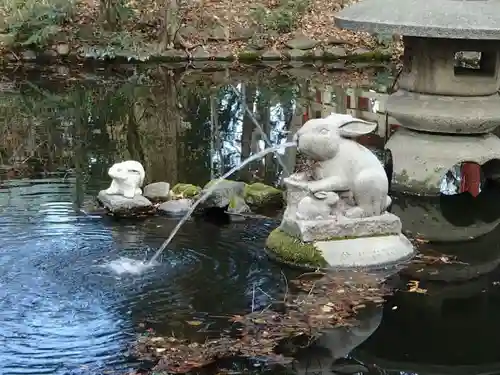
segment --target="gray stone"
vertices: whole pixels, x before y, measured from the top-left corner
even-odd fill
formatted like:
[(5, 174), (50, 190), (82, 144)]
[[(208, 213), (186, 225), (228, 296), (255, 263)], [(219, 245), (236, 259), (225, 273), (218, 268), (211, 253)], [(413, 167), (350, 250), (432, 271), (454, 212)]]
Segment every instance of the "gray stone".
[(347, 55), (346, 49), (342, 47), (338, 47), (334, 46), (335, 47), (330, 47), (325, 50), (325, 54), (327, 57), (340, 58), (346, 57)]
[(408, 36), (459, 39), (487, 39), (500, 40), (500, 3), (495, 0), (467, 0), (463, 1), (451, 0), (422, 1), (418, 0), (365, 0), (349, 6), (335, 15), (335, 25), (341, 28), (372, 33), (387, 34), (398, 34)]
[(211, 56), (209, 52), (204, 49), (203, 47), (199, 46), (200, 47), (196, 47), (192, 52), (192, 56), (193, 60), (208, 60), (210, 57)]
[(288, 56), (293, 60), (299, 60), (303, 58), (306, 54), (306, 52), (302, 50), (298, 49), (292, 49), (288, 51), (287, 52)]
[(59, 54), (55, 51), (50, 49), (43, 52), (43, 57), (51, 59), (59, 57)]
[(0, 45), (9, 45), (15, 42), (15, 37), (11, 34), (1, 34), (0, 32)]
[(234, 58), (233, 54), (229, 51), (217, 51), (214, 56), (214, 60), (229, 60), (234, 59)]
[(70, 49), (68, 44), (64, 43), (61, 43), (56, 46), (56, 52), (61, 56), (65, 56), (69, 55)]
[(324, 56), (324, 52), (322, 48), (315, 48), (312, 55), (315, 59), (320, 59)]
[(122, 195), (116, 194), (108, 194), (103, 190), (99, 192), (97, 199), (100, 203), (110, 212), (118, 216), (131, 216), (143, 214), (151, 212), (153, 209), (152, 203), (148, 199), (141, 195), (136, 195), (132, 198), (127, 198)]
[(426, 95), (400, 90), (388, 97), (387, 103), (388, 113), (402, 124), (406, 128), (437, 133), (482, 134), (490, 132), (500, 125), (500, 99), (498, 95), (467, 97), (463, 96), (457, 97), (437, 95)]
[(161, 52), (161, 54), (157, 56), (158, 58), (169, 61), (182, 61), (187, 60), (188, 57), (185, 51), (181, 50), (173, 49), (169, 50), (168, 50)]
[(464, 161), (473, 162), (481, 165), (493, 159), (500, 159), (500, 139), (493, 134), (462, 136), (436, 134), (417, 132), (401, 127), (389, 138), (385, 148), (391, 151), (393, 166), (393, 178), (391, 186), (396, 191), (402, 191), (414, 194), (433, 196), (440, 195), (440, 186), (442, 178), (453, 165)]
[(264, 60), (281, 60), (282, 57), (281, 52), (273, 49), (269, 49), (262, 53), (261, 58)]
[(231, 214), (237, 214), (250, 213), (251, 211), (250, 207), (246, 203), (244, 198), (238, 195), (236, 195), (231, 199), (227, 212)]
[(255, 49), (256, 50), (260, 50), (264, 49), (267, 45), (267, 40), (266, 42), (265, 36), (258, 34), (251, 39), (249, 46)]
[(290, 235), (296, 237), (305, 242), (333, 239), (359, 237), (399, 234), (401, 231), (401, 222), (398, 217), (390, 213), (385, 213), (380, 216), (376, 216), (359, 219), (353, 219), (340, 217), (336, 220), (327, 219), (325, 220), (302, 220), (285, 215), (280, 226), (281, 230)]
[(306, 36), (302, 34), (296, 34), (293, 38), (286, 43), (286, 47), (293, 49), (307, 50), (312, 49), (317, 46), (318, 43), (319, 42)]
[(170, 215), (180, 215), (184, 214), (189, 211), (194, 202), (190, 199), (182, 199), (170, 200), (159, 205), (157, 209), (161, 212)]
[(152, 201), (161, 201), (163, 202), (168, 200), (170, 195), (170, 184), (166, 182), (157, 182), (146, 185), (144, 188), (143, 195)]
[(36, 60), (37, 56), (36, 52), (35, 52), (31, 50), (25, 50), (27, 51), (23, 51), (20, 53), (21, 59), (27, 61), (31, 61)]
[(375, 265), (387, 265), (393, 263), (409, 260), (414, 254), (414, 250), (412, 245), (408, 239), (402, 234), (388, 236), (359, 238), (330, 241), (315, 241), (314, 245), (322, 254), (327, 263), (332, 267), (350, 268), (359, 267), (367, 267)]
[(241, 201), (242, 199), (244, 204), (244, 191), (246, 184), (243, 182), (228, 180), (219, 181), (215, 187), (213, 184), (218, 180), (212, 180), (205, 186), (200, 194), (202, 196), (207, 193), (210, 188), (211, 192), (207, 198), (199, 205), (200, 209), (210, 208), (213, 207), (224, 208), (228, 207), (228, 212), (233, 208), (235, 213), (239, 213), (238, 210), (241, 210)]
[(329, 37), (326, 42), (327, 45), (347, 44), (352, 44), (352, 42), (347, 40), (342, 39), (337, 37)]
[(352, 55), (361, 55), (370, 54), (373, 52), (369, 49), (360, 47), (361, 48), (357, 48), (350, 53)]
[(199, 32), (195, 27), (191, 26), (184, 26), (179, 29), (179, 35), (186, 39), (189, 39), (194, 37), (198, 35), (199, 33)]
[(327, 64), (325, 65), (327, 70), (332, 71), (344, 71), (348, 70), (348, 69), (343, 61), (339, 61), (341, 62), (336, 62)]
[[(496, 95), (500, 82), (500, 75), (494, 67), (498, 65), (498, 43), (493, 41), (453, 40), (429, 39), (407, 37), (404, 40), (406, 46), (404, 60), (405, 66), (399, 80), (399, 87), (408, 91), (437, 95), (464, 96), (477, 96)], [(456, 66), (456, 51), (482, 51), (483, 67), (479, 64), (479, 70), (466, 70)]]

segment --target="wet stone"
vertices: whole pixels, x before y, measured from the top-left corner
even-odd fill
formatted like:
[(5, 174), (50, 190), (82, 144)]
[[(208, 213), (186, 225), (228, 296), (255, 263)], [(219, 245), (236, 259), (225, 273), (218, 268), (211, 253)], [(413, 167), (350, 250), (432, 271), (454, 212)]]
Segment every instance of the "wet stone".
[(195, 27), (191, 26), (184, 26), (186, 27), (182, 27), (179, 31), (180, 36), (181, 36), (184, 38), (188, 39), (199, 34), (198, 30)]
[(173, 49), (171, 50), (167, 50), (162, 52), (158, 57), (165, 60), (170, 61), (180, 61), (185, 60), (187, 59), (187, 55), (185, 51)]
[(103, 190), (99, 192), (97, 199), (107, 210), (115, 216), (123, 217), (140, 216), (150, 213), (154, 211), (152, 203), (148, 199), (141, 195), (137, 195), (132, 198), (127, 198), (121, 195), (114, 195), (108, 194)]
[(326, 49), (325, 54), (327, 56), (333, 58), (342, 58), (347, 56), (347, 53), (345, 48), (341, 47), (330, 47)]
[(267, 44), (265, 37), (265, 36), (258, 34), (252, 38), (249, 44), (249, 46), (255, 49), (256, 50), (261, 50), (265, 48)]
[(214, 56), (215, 60), (230, 60), (234, 58), (233, 54), (229, 51), (217, 51)]
[(344, 40), (340, 38), (336, 37), (331, 37), (327, 39), (326, 44), (330, 45), (345, 44), (352, 44), (350, 41)]
[(325, 65), (327, 70), (332, 71), (345, 71), (349, 69), (345, 66), (345, 62), (341, 61), (337, 62), (328, 64)]
[(157, 182), (146, 185), (144, 188), (143, 195), (152, 201), (159, 201), (163, 202), (168, 200), (170, 195), (170, 184), (166, 182)]
[(282, 56), (280, 52), (276, 50), (270, 49), (268, 49), (261, 55), (262, 59), (267, 60), (281, 60)]
[(355, 50), (350, 53), (353, 55), (362, 55), (371, 53), (372, 51), (366, 48), (356, 48)]
[(288, 56), (293, 60), (298, 60), (302, 58), (306, 55), (306, 52), (302, 50), (298, 49), (292, 49), (288, 51)]
[(29, 50), (28, 50), (20, 53), (21, 57), (21, 59), (27, 61), (31, 61), (36, 60), (37, 56), (36, 52)]
[(66, 56), (69, 54), (70, 50), (69, 45), (65, 43), (61, 43), (56, 46), (56, 52), (61, 56)]
[(244, 193), (246, 184), (243, 182), (228, 180), (222, 180), (214, 188), (213, 185), (217, 180), (213, 180), (206, 184), (200, 195), (203, 196), (209, 189), (213, 189), (209, 196), (199, 205), (200, 211), (209, 208), (227, 208), (229, 212), (240, 213), (250, 211), (244, 200)]
[(206, 60), (210, 58), (210, 53), (203, 48), (204, 47), (199, 46), (192, 52), (192, 56), (193, 60)]
[(183, 199), (180, 199), (168, 201), (161, 204), (157, 208), (159, 212), (168, 215), (181, 215), (186, 213), (190, 209), (193, 204), (193, 200), (189, 199)]
[(286, 43), (286, 46), (292, 49), (294, 49), (307, 50), (312, 49), (317, 46), (318, 42), (302, 34), (297, 34), (295, 37)]

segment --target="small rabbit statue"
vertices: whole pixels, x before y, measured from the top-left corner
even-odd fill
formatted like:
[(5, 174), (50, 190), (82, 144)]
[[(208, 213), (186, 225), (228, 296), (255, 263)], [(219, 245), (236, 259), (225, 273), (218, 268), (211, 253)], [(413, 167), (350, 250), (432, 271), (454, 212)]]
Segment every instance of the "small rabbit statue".
[(297, 143), (297, 149), (310, 160), (315, 162), (312, 173), (314, 180), (308, 181), (291, 181), (296, 186), (306, 190), (313, 194), (321, 191), (328, 192), (351, 191), (356, 205), (345, 212), (345, 217), (360, 218), (380, 215), (385, 212), (391, 201), (388, 192), (389, 185), (387, 175), (382, 164), (370, 150), (356, 142), (353, 138), (370, 133), (376, 129), (377, 124), (354, 118), (350, 115), (340, 114), (333, 114), (328, 117), (308, 120), (295, 135), (294, 139)]
[(110, 195), (122, 195), (127, 198), (132, 198), (136, 195), (142, 195), (141, 187), (145, 178), (145, 170), (140, 162), (133, 160), (128, 160), (114, 164), (108, 169), (108, 174), (112, 179), (111, 185), (105, 192)]
[(321, 220), (328, 219), (331, 215), (333, 206), (338, 202), (340, 198), (338, 194), (334, 192), (318, 192), (311, 196), (306, 196), (299, 201), (296, 214), (299, 220)]

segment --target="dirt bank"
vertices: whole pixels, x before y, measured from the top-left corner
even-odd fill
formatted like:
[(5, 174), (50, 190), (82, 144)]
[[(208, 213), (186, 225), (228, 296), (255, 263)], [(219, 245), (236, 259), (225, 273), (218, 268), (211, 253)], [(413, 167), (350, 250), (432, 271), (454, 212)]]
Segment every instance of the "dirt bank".
[(26, 2), (23, 6), (13, 5), (11, 0), (0, 0), (0, 15), (4, 16), (0, 28), (0, 43), (5, 61), (33, 61), (41, 58), (50, 60), (73, 59), (110, 59), (121, 58), (134, 61), (208, 61), (212, 60), (249, 62), (294, 60), (314, 62), (320, 60), (349, 62), (372, 61), (386, 61), (400, 54), (400, 45), (392, 39), (388, 40), (380, 37), (338, 29), (334, 24), (334, 14), (352, 2), (345, 0), (261, 0), (251, 1), (211, 0), (191, 1), (171, 0), (165, 5), (154, 0), (120, 2), (87, 0), (71, 3), (66, 0), (50, 0), (44, 3)]

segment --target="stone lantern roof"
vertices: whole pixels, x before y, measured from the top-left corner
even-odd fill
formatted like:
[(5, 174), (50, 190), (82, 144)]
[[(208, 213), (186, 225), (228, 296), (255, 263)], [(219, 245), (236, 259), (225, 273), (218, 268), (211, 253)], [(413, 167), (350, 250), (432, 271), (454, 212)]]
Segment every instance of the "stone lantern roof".
[(335, 16), (336, 26), (346, 29), (382, 34), (397, 34), (405, 36), (455, 39), (500, 40), (500, 0), (363, 0), (348, 7), (340, 12)]

